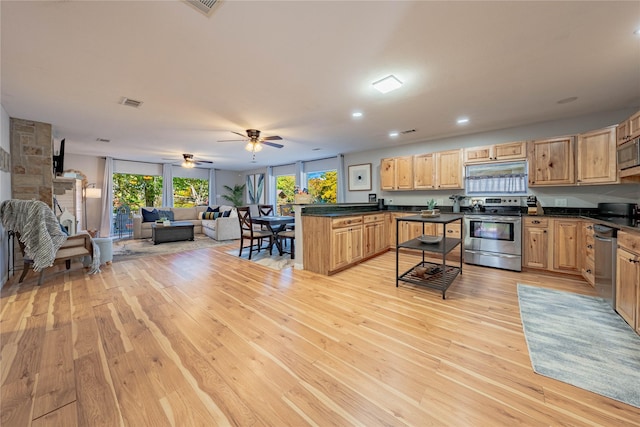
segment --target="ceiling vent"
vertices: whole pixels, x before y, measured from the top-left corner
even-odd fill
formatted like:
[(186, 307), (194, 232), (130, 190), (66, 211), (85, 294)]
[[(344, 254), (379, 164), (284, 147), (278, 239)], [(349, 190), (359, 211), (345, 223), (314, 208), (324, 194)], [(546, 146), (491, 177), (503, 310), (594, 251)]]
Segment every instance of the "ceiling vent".
[(122, 99), (121, 104), (124, 105), (136, 108), (139, 108), (143, 103), (142, 101), (134, 100), (126, 97)]
[(97, 138), (96, 141), (99, 142), (105, 143), (109, 143), (112, 141), (109, 139), (101, 138)]
[(184, 1), (193, 7), (207, 16), (211, 15), (213, 8), (217, 0), (186, 0)]

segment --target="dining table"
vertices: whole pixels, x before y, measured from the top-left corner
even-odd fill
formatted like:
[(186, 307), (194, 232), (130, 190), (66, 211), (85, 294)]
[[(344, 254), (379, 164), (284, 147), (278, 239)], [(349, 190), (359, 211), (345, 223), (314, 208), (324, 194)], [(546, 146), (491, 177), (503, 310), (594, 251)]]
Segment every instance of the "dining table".
[(295, 223), (295, 217), (291, 216), (260, 216), (251, 218), (252, 224), (266, 226), (267, 229), (272, 232), (274, 236), (271, 244), (269, 248), (270, 250), (274, 242), (280, 256), (284, 253), (281, 242), (278, 238), (278, 234), (286, 229), (288, 225), (291, 225)]

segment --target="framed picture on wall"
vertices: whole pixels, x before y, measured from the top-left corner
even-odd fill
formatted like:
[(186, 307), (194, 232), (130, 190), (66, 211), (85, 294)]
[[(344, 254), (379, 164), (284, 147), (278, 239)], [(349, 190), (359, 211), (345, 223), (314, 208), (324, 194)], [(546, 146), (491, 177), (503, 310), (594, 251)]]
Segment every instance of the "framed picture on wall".
[(371, 191), (371, 162), (366, 164), (352, 165), (348, 166), (348, 175), (349, 191)]

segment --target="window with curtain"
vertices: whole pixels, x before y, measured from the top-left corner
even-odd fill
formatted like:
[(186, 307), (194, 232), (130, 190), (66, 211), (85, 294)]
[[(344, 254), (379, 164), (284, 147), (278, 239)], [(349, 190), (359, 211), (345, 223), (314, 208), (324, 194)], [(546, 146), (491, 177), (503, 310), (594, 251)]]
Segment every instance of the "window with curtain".
[(465, 187), (467, 195), (484, 195), (501, 194), (526, 195), (528, 190), (528, 185), (527, 166), (526, 162), (511, 162), (509, 163), (478, 165), (471, 165), (466, 167)]
[(294, 202), (295, 176), (294, 174), (290, 174), (286, 175), (280, 175), (276, 176), (276, 208), (279, 213), (279, 207), (284, 204), (289, 204)]
[(209, 184), (208, 179), (173, 177), (173, 187), (174, 207), (189, 207), (207, 205), (209, 202)]
[(162, 206), (162, 176), (128, 174), (124, 173), (113, 173), (113, 205), (115, 210), (121, 206), (127, 206), (133, 211), (141, 207), (150, 206), (154, 206), (158, 207)]
[(312, 172), (307, 173), (307, 188), (310, 195), (315, 199), (317, 203), (337, 203), (337, 169)]

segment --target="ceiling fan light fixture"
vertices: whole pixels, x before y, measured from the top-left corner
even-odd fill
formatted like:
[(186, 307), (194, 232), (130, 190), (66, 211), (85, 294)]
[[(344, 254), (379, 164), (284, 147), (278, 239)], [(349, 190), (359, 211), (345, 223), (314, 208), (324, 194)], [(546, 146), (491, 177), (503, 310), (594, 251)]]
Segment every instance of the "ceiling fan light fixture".
[(253, 153), (258, 152), (262, 150), (262, 146), (259, 142), (255, 141), (249, 141), (245, 147), (245, 150)]
[(403, 83), (397, 78), (393, 75), (389, 75), (373, 83), (372, 82), (373, 87), (379, 91), (384, 94), (392, 91), (401, 87)]
[(194, 168), (195, 166), (196, 165), (192, 162), (188, 161), (185, 160), (182, 164), (181, 166), (185, 168)]

